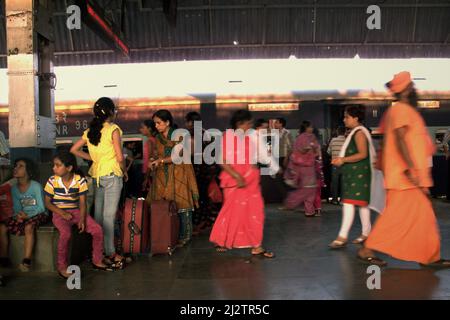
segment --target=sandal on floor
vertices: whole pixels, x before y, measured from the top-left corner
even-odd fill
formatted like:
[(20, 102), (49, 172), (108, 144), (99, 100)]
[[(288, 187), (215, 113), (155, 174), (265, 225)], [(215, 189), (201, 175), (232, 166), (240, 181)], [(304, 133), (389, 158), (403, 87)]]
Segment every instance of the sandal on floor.
[(113, 254), (113, 255), (106, 258), (105, 260), (106, 260), (112, 263), (107, 263), (111, 268), (119, 270), (123, 269), (125, 266), (126, 259), (124, 257), (120, 258), (122, 259), (116, 260), (117, 254)]
[(58, 271), (58, 275), (62, 278), (67, 280), (70, 276), (72, 274), (68, 274), (67, 275), (67, 272), (65, 276), (64, 273), (60, 271)]
[(366, 241), (368, 237), (363, 235), (360, 236), (351, 242), (354, 244), (362, 244)]
[(347, 243), (347, 241), (337, 240), (335, 240), (329, 244), (328, 247), (331, 249), (338, 249), (346, 247)]
[(110, 272), (114, 271), (114, 268), (111, 266), (106, 265), (104, 266), (98, 266), (94, 264), (92, 264), (94, 270), (108, 271)]
[(381, 258), (375, 257), (362, 257), (358, 255), (357, 257), (359, 261), (365, 264), (369, 265), (386, 266), (387, 264), (385, 261), (380, 259)]
[(450, 260), (446, 260), (442, 259), (435, 262), (428, 264), (424, 264), (420, 263), (420, 265), (424, 267), (437, 268), (450, 268)]
[(275, 257), (275, 254), (273, 252), (269, 252), (269, 251), (264, 250), (258, 253), (253, 253), (252, 251), (252, 256), (257, 256), (261, 257), (268, 258), (270, 259)]

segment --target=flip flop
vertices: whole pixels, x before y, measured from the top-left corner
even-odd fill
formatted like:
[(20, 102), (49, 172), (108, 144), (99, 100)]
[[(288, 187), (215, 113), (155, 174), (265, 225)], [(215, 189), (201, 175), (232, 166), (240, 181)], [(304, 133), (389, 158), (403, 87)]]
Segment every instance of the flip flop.
[(387, 264), (386, 262), (377, 257), (362, 257), (358, 255), (357, 257), (359, 261), (365, 264), (369, 265), (386, 266)]
[(347, 241), (335, 240), (327, 246), (331, 249), (339, 249), (343, 248), (347, 246)]
[(275, 257), (275, 254), (273, 252), (269, 252), (265, 250), (262, 251), (258, 253), (253, 253), (252, 251), (252, 256), (257, 256), (271, 259)]
[(354, 244), (363, 244), (367, 239), (367, 237), (365, 236), (360, 236), (351, 242)]
[(429, 264), (424, 264), (420, 263), (420, 265), (424, 267), (437, 268), (450, 268), (450, 260), (440, 259), (442, 260), (439, 260)]
[(62, 278), (66, 280), (71, 276), (69, 275), (70, 276), (65, 276), (62, 272), (58, 271), (58, 275)]

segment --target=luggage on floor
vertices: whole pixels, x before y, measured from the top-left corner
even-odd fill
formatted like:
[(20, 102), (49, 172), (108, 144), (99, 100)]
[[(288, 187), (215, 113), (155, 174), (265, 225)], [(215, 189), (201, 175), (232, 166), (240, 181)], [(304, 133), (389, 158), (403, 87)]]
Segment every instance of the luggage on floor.
[(0, 186), (0, 222), (6, 221), (12, 217), (13, 215), (13, 203), (11, 191), (11, 185), (7, 183), (6, 183)]
[(172, 255), (173, 251), (175, 250), (179, 234), (179, 221), (176, 204), (174, 201), (161, 200), (151, 201), (151, 255), (160, 254), (167, 254)]
[(123, 217), (121, 234), (122, 238), (121, 242), (123, 253), (137, 254), (138, 253), (147, 253), (149, 249), (149, 244), (150, 238), (149, 234), (150, 230), (150, 217), (145, 199), (132, 199), (126, 198), (122, 213)]

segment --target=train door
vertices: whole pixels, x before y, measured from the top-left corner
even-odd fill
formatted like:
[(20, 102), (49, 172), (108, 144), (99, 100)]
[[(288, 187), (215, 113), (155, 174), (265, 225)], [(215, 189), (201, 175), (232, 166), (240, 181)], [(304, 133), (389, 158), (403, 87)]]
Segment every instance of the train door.
[(333, 137), (334, 130), (339, 127), (344, 125), (343, 121), (345, 108), (345, 105), (339, 104), (328, 104), (325, 112), (326, 112), (327, 115), (326, 119), (328, 120), (326, 124), (326, 127), (329, 131), (329, 138)]

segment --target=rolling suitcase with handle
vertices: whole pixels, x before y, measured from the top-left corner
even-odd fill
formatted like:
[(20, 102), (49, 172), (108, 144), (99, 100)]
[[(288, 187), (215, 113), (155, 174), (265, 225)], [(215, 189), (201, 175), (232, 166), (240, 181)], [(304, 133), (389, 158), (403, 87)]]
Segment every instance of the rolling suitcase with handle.
[(122, 239), (121, 243), (122, 245), (123, 253), (127, 254), (128, 253), (132, 254), (147, 253), (149, 248), (150, 217), (148, 212), (148, 208), (144, 199), (133, 199), (127, 198), (123, 208), (122, 233), (121, 231)]
[(176, 204), (174, 201), (161, 200), (151, 201), (151, 255), (160, 254), (167, 254), (172, 255), (173, 251), (175, 250), (178, 239), (179, 231), (179, 221)]

